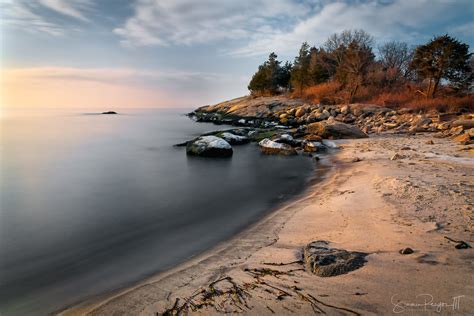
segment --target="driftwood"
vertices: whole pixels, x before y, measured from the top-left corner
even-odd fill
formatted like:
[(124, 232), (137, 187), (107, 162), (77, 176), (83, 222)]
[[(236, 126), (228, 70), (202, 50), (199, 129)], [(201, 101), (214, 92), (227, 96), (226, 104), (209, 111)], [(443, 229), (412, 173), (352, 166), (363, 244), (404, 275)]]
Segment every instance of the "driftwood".
[[(251, 310), (252, 308), (248, 301), (258, 289), (274, 297), (274, 301), (284, 301), (288, 299), (302, 301), (310, 306), (315, 314), (327, 314), (329, 309), (335, 309), (347, 313), (355, 315), (360, 315), (359, 313), (348, 308), (338, 306), (323, 302), (296, 285), (286, 285), (286, 282), (279, 278), (283, 275), (292, 278), (295, 271), (305, 271), (303, 260), (298, 260), (286, 263), (276, 263), (268, 262), (263, 264), (271, 266), (278, 266), (297, 265), (301, 266), (294, 269), (284, 270), (280, 270), (263, 267), (251, 268), (246, 268), (243, 271), (254, 277), (254, 282), (239, 284), (229, 276), (222, 277), (208, 284), (206, 288), (201, 288), (187, 298), (176, 298), (173, 305), (164, 311), (155, 315), (160, 316), (173, 316), (186, 315), (190, 312), (196, 312), (205, 313), (204, 308), (212, 308), (221, 313), (237, 313)], [(292, 306), (284, 303), (280, 307), (291, 312), (295, 312), (290, 309)], [(269, 305), (263, 305), (272, 313), (276, 313)], [(275, 278), (276, 283), (271, 281), (272, 277)]]
[[(230, 277), (226, 276), (210, 283), (206, 288), (202, 288), (197, 291), (185, 300), (184, 298), (184, 303), (180, 304), (180, 298), (176, 298), (174, 305), (161, 313), (157, 313), (157, 316), (172, 316), (185, 315), (190, 311), (198, 311), (206, 307), (213, 307), (218, 312), (228, 312), (225, 308), (226, 305), (232, 306), (236, 308), (240, 311), (251, 308), (247, 304), (247, 298), (251, 296), (249, 292), (246, 290), (247, 284), (240, 286)], [(226, 290), (217, 287), (217, 284), (225, 281), (232, 286)], [(218, 302), (217, 299), (222, 299), (222, 302)]]

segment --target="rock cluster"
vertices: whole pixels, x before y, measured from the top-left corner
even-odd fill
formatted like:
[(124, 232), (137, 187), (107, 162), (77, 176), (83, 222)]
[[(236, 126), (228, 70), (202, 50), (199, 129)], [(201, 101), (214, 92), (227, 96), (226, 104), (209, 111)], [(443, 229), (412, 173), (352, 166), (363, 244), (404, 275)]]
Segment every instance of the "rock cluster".
[[(232, 129), (213, 131), (200, 136), (195, 139), (176, 145), (178, 147), (185, 146), (189, 155), (212, 157), (230, 157), (232, 154), (232, 145), (240, 145), (252, 142), (257, 142), (263, 154), (278, 154), (287, 156), (301, 154), (313, 157), (315, 153), (331, 149), (337, 149), (338, 145), (334, 142), (323, 138), (310, 129), (282, 129), (278, 128), (262, 129), (256, 128), (241, 127)], [(333, 137), (329, 134), (325, 133), (324, 136)], [(359, 129), (356, 133), (361, 133)]]
[[(307, 104), (301, 100), (283, 96), (267, 97), (254, 97), (248, 96), (210, 106), (201, 107), (188, 115), (198, 121), (213, 122), (219, 124), (228, 124), (258, 128), (285, 127), (290, 128), (307, 127), (316, 131), (312, 134), (327, 138), (346, 138), (361, 137), (373, 133), (415, 133), (430, 132), (437, 133), (437, 137), (457, 137), (456, 140), (464, 144), (471, 144), (474, 131), (474, 115), (459, 113), (441, 113), (421, 114), (408, 109), (395, 110), (377, 105), (369, 104), (345, 104), (337, 105)], [(361, 130), (363, 134), (349, 129), (348, 126), (355, 127)], [(329, 125), (327, 135), (321, 128)], [(322, 123), (323, 125), (313, 123)]]
[[(296, 153), (314, 153), (324, 149), (337, 147), (332, 142), (329, 146), (326, 139), (364, 138), (373, 133), (434, 133), (434, 137), (451, 137), (455, 141), (464, 145), (474, 144), (474, 114), (442, 113), (421, 114), (405, 109), (396, 110), (372, 104), (346, 104), (336, 105), (308, 104), (299, 99), (290, 98), (285, 96), (263, 97), (253, 97), (249, 96), (239, 98), (214, 105), (201, 107), (188, 115), (198, 122), (212, 122), (216, 124), (228, 124), (242, 127), (228, 131), (214, 132), (210, 134), (221, 138), (230, 144), (235, 145), (251, 142), (259, 142), (262, 152), (268, 154), (275, 154), (292, 155)], [(398, 157), (393, 159), (402, 159)]]

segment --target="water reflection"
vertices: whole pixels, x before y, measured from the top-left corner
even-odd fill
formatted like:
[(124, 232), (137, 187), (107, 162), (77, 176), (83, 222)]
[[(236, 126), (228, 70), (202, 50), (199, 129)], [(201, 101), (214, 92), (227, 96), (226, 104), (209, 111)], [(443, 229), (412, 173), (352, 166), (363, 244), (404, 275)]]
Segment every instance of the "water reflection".
[(304, 186), (311, 167), (311, 160), (300, 157), (262, 156), (254, 144), (235, 147), (232, 159), (212, 159), (186, 156), (183, 148), (176, 148), (171, 146), (217, 127), (195, 123), (175, 112), (165, 111), (147, 111), (120, 115), (57, 115), (27, 117), (21, 116), (2, 120), (0, 193), (1, 197), (0, 226), (0, 312), (4, 315), (43, 314), (93, 295), (134, 282), (145, 276), (167, 268), (216, 244), (257, 219), (283, 197), (297, 193)]

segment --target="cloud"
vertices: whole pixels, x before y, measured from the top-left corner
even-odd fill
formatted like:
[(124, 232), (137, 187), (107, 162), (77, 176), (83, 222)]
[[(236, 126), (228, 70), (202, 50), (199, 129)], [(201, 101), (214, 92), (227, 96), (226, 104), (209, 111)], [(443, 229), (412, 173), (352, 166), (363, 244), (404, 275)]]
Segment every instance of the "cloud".
[(52, 10), (64, 15), (78, 19), (84, 21), (90, 21), (84, 14), (84, 12), (90, 10), (93, 4), (90, 0), (40, 0), (39, 2), (44, 6)]
[(24, 30), (31, 32), (40, 32), (55, 36), (59, 36), (64, 34), (63, 28), (59, 25), (48, 21), (42, 16), (33, 12), (34, 7), (26, 2), (11, 0), (4, 0), (0, 2), (1, 16), (1, 24)]
[(194, 83), (198, 81), (205, 82), (229, 81), (233, 79), (233, 76), (222, 74), (207, 72), (190, 72), (178, 70), (175, 71), (147, 70), (131, 68), (87, 68), (65, 67), (35, 67), (31, 68), (20, 68), (6, 69), (4, 72), (6, 78), (24, 79), (41, 81), (42, 80), (77, 81), (87, 81), (105, 84), (135, 84), (143, 86), (145, 83), (152, 86), (158, 83), (173, 85), (177, 83), (181, 84)]
[(37, 33), (45, 33), (54, 36), (60, 36), (65, 35), (67, 31), (76, 29), (70, 24), (66, 24), (52, 16), (49, 11), (84, 22), (90, 21), (84, 13), (91, 11), (94, 3), (90, 0), (41, 0), (37, 1), (21, 0), (0, 0), (1, 20), (1, 24), (30, 32)]
[(2, 103), (8, 107), (23, 106), (63, 106), (90, 106), (97, 107), (109, 104), (127, 107), (183, 106), (200, 105), (207, 103), (214, 103), (228, 96), (229, 88), (234, 89), (239, 86), (239, 92), (236, 97), (246, 92), (241, 89), (248, 78), (236, 78), (232, 75), (213, 73), (176, 71), (170, 70), (166, 71), (149, 69), (121, 68), (87, 68), (65, 67), (33, 67), (31, 68), (11, 68), (2, 70), (2, 81), (1, 85), (4, 92)]
[(471, 37), (474, 37), (474, 22), (472, 21), (461, 25), (453, 27), (450, 31), (450, 32), (459, 34)]
[(457, 9), (471, 5), (469, 0), (452, 1), (406, 0), (399, 0), (386, 4), (380, 3), (375, 1), (350, 3), (344, 2), (336, 2), (325, 5), (320, 11), (297, 23), (288, 31), (277, 30), (271, 35), (255, 33), (247, 45), (231, 51), (226, 52), (232, 55), (245, 56), (267, 54), (272, 51), (276, 51), (280, 53), (295, 53), (301, 43), (307, 41), (312, 45), (321, 46), (331, 34), (348, 29), (364, 29), (375, 37), (378, 41), (401, 40), (413, 43), (419, 42), (420, 30), (427, 27), (433, 27), (437, 23), (441, 23), (458, 14)]
[[(329, 35), (347, 29), (362, 28), (374, 35), (377, 40), (403, 39), (408, 42), (417, 42), (424, 28), (443, 26), (444, 22), (454, 18), (465, 8), (472, 7), (471, 0), (448, 0), (442, 1), (420, 0), (405, 0), (383, 1), (369, 0), (351, 1), (283, 0), (249, 0), (231, 1), (209, 0), (196, 1), (192, 0), (138, 0), (134, 7), (134, 14), (113, 31), (121, 38), (122, 45), (131, 47), (186, 45), (216, 42), (222, 40), (230, 41), (220, 51), (226, 54), (237, 56), (245, 56), (262, 55), (274, 51), (285, 54), (294, 53), (304, 40), (312, 44), (321, 45)], [(468, 32), (469, 25), (459, 31)]]
[(190, 45), (198, 43), (203, 43), (221, 40), (229, 40), (248, 39), (254, 32), (271, 33), (273, 28), (279, 28), (300, 18), (311, 12), (316, 6), (310, 2), (304, 2), (293, 0), (244, 0), (236, 1), (204, 0), (200, 1), (188, 0), (137, 0), (134, 9), (134, 15), (128, 19), (123, 25), (113, 31), (122, 38), (121, 43), (126, 46), (181, 45)]

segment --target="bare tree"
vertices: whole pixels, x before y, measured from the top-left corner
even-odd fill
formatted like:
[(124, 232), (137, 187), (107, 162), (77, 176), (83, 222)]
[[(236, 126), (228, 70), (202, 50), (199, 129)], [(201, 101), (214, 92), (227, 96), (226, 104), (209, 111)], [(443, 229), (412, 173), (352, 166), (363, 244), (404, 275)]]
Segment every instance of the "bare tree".
[(374, 61), (374, 56), (371, 47), (364, 46), (360, 47), (357, 43), (351, 43), (348, 47), (342, 62), (339, 66), (337, 72), (342, 82), (346, 85), (350, 92), (349, 102), (351, 103), (356, 95), (360, 87), (365, 84), (366, 79), (369, 68)]
[(352, 102), (354, 97), (359, 89), (365, 82), (367, 73), (370, 66), (374, 61), (374, 55), (372, 51), (373, 37), (363, 30), (347, 30), (340, 33), (331, 35), (324, 45), (325, 63), (327, 68), (332, 76), (344, 85), (350, 92), (350, 97), (348, 101)]
[(394, 41), (390, 41), (378, 47), (379, 54), (381, 63), (385, 71), (391, 74), (391, 79), (389, 83), (392, 84), (404, 80), (409, 79), (411, 73), (410, 64), (413, 57), (414, 50), (408, 47), (407, 43), (403, 42)]
[(346, 51), (350, 44), (356, 44), (358, 47), (363, 48), (372, 47), (374, 40), (372, 36), (365, 31), (360, 29), (355, 30), (345, 30), (340, 33), (336, 33), (330, 36), (327, 40), (324, 45), (324, 50), (332, 56), (334, 62), (336, 67), (341, 64), (344, 58)]

